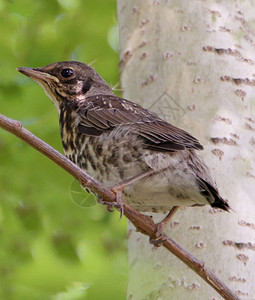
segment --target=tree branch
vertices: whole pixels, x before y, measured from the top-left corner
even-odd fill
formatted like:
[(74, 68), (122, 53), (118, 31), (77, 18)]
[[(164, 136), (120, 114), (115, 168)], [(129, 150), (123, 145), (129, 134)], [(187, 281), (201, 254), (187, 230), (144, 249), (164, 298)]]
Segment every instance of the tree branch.
[[(115, 202), (116, 198), (115, 193), (83, 171), (68, 159), (46, 143), (41, 140), (24, 128), (20, 122), (8, 118), (0, 114), (0, 127), (9, 132), (15, 135), (37, 150), (57, 164), (69, 173), (80, 182), (83, 187), (87, 187), (92, 190), (107, 202)], [(165, 234), (162, 235), (164, 240), (162, 245), (178, 258), (202, 278), (224, 298), (230, 300), (240, 300), (240, 298), (236, 295), (209, 270), (205, 268), (204, 263), (198, 260)], [(137, 230), (153, 239), (157, 238), (156, 234), (157, 228), (151, 217), (145, 215), (132, 208), (126, 203), (124, 202), (123, 206), (124, 210), (124, 214), (133, 224)]]

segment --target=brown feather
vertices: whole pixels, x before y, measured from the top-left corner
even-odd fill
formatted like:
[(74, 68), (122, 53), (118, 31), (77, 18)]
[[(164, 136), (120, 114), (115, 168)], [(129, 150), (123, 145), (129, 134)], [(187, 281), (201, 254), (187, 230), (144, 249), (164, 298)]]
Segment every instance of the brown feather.
[(79, 125), (79, 129), (82, 134), (88, 132), (93, 133), (93, 130), (88, 130), (89, 127), (97, 129), (94, 131), (96, 136), (106, 131), (108, 132), (122, 125), (130, 125), (137, 134), (145, 140), (145, 148), (157, 151), (174, 151), (188, 149), (203, 149), (203, 148), (199, 141), (184, 130), (178, 128), (163, 120), (153, 113), (130, 101), (113, 96), (101, 95), (97, 95), (90, 97), (80, 103), (79, 113), (81, 117), (81, 121)]

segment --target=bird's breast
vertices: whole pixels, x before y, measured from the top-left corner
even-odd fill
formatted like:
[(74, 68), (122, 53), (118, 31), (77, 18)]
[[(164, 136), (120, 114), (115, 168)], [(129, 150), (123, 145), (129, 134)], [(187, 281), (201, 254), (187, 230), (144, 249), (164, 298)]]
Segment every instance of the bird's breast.
[(108, 186), (118, 183), (128, 178), (136, 175), (149, 169), (149, 167), (143, 159), (143, 154), (144, 150), (140, 141), (131, 134), (128, 137), (117, 130), (115, 132), (105, 133), (99, 136), (87, 136), (78, 132), (70, 132), (68, 135), (64, 130), (63, 132), (62, 139), (65, 155), (73, 162), (96, 179)]

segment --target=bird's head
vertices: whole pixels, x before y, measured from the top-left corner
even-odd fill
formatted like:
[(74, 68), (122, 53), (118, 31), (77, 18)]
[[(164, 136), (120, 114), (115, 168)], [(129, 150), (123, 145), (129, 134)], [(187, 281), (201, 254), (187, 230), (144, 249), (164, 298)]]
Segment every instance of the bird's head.
[(83, 63), (74, 61), (65, 61), (51, 64), (44, 67), (34, 68), (23, 68), (23, 67), (16, 69), (20, 72), (29, 77), (41, 85), (50, 99), (51, 99), (58, 109), (61, 104), (79, 100), (83, 100), (87, 97), (98, 94), (105, 94), (114, 95), (111, 89), (96, 71), (91, 67)]

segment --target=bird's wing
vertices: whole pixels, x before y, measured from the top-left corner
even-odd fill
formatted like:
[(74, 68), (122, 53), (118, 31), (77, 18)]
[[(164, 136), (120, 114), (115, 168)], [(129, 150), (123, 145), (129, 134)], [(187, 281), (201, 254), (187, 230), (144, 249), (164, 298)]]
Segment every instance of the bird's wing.
[(110, 131), (117, 127), (125, 125), (129, 125), (136, 134), (144, 139), (145, 143), (145, 147), (157, 151), (172, 151), (188, 149), (203, 149), (203, 147), (198, 140), (185, 131), (174, 126), (163, 120), (153, 113), (130, 101), (109, 95), (110, 96), (101, 95), (97, 95), (86, 98), (86, 100), (80, 103), (78, 112), (81, 118), (81, 121), (78, 126), (79, 132), (92, 136), (98, 136), (105, 132)]

